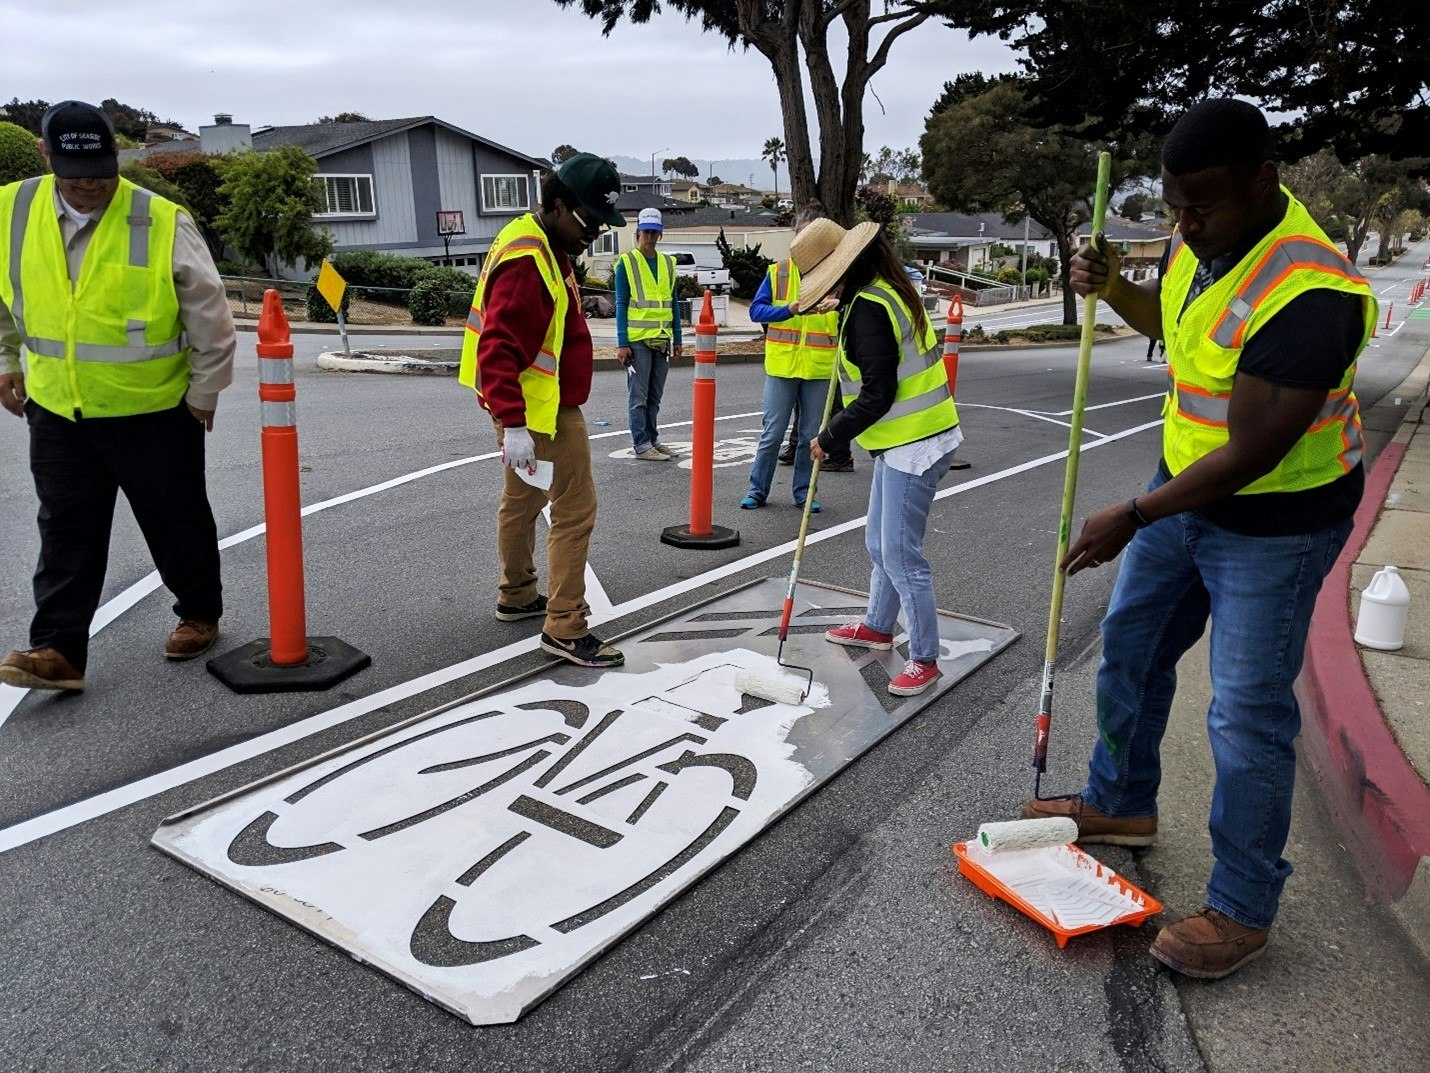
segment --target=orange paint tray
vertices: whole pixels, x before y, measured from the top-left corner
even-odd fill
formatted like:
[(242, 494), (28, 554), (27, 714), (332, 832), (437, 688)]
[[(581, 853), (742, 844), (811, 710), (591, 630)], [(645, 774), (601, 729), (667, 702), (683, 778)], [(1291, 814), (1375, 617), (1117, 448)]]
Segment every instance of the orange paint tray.
[(1113, 870), (1071, 844), (1056, 847), (990, 854), (974, 840), (953, 844), (960, 872), (986, 893), (1008, 903), (1053, 932), (1061, 949), (1070, 938), (1119, 924), (1137, 925), (1163, 909), (1159, 901), (1117, 875)]

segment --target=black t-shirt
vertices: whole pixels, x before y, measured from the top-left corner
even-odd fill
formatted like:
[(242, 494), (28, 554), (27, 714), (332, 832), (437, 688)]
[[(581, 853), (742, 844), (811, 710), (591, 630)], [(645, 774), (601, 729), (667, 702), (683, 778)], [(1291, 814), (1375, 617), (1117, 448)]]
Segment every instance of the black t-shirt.
[(828, 427), (820, 436), (821, 449), (832, 455), (849, 452), (849, 442), (874, 425), (892, 406), (896, 396), (898, 381), (899, 349), (889, 316), (880, 305), (870, 300), (862, 300), (856, 295), (843, 314), (844, 354), (860, 369), (861, 391), (857, 398), (832, 418)]
[[(1241, 352), (1237, 371), (1295, 389), (1336, 390), (1356, 355), (1364, 329), (1361, 298), (1332, 290), (1318, 289), (1299, 294), (1255, 333)], [(1277, 536), (1309, 532), (1337, 524), (1353, 514), (1362, 496), (1365, 478), (1363, 465), (1358, 465), (1349, 472), (1326, 485), (1294, 492), (1268, 492), (1229, 496), (1195, 512), (1215, 524), (1244, 535)], [(1210, 280), (1218, 279), (1236, 265), (1250, 248), (1216, 259), (1208, 265)], [(1171, 477), (1164, 459), (1160, 465), (1164, 477)], [(1168, 258), (1164, 253), (1163, 276)]]

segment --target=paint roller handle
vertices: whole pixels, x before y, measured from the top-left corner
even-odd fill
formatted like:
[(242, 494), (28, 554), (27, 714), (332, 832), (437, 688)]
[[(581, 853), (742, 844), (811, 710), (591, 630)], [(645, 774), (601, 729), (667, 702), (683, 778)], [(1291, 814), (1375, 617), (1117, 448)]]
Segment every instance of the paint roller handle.
[(779, 629), (778, 638), (782, 643), (787, 637), (791, 621), (794, 601), (792, 594), (784, 602)]

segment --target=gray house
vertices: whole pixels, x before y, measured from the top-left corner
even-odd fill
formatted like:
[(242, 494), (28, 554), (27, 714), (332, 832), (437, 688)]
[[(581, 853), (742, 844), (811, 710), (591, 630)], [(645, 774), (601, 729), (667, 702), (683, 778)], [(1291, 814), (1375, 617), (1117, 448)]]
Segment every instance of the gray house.
[(372, 249), (441, 262), (446, 254), (438, 218), (463, 230), (448, 237), (451, 263), (475, 274), (497, 233), (514, 217), (539, 206), (539, 175), (548, 163), (502, 146), (429, 115), (402, 119), (262, 128), (252, 133), (252, 146), (261, 152), (287, 145), (296, 145), (317, 160), (327, 208), (314, 219), (332, 235), (336, 251)]

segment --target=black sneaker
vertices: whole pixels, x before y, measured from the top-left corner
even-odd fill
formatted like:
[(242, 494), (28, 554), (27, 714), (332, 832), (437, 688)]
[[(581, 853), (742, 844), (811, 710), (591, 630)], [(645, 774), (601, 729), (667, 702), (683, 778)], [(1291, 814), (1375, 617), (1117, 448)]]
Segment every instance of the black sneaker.
[(574, 640), (559, 640), (542, 631), (539, 646), (545, 651), (581, 666), (602, 668), (623, 666), (624, 656), (620, 651), (589, 634)]
[(831, 459), (824, 462), (821, 467), (821, 473), (840, 472), (854, 472), (854, 461), (851, 455), (845, 458), (836, 460)]
[(777, 459), (779, 464), (789, 466), (794, 464), (795, 450), (793, 447), (787, 446), (778, 453)]
[(546, 596), (538, 594), (535, 600), (525, 605), (517, 606), (509, 606), (498, 603), (495, 614), (497, 620), (507, 622), (517, 621), (532, 617), (545, 616), (548, 601)]

